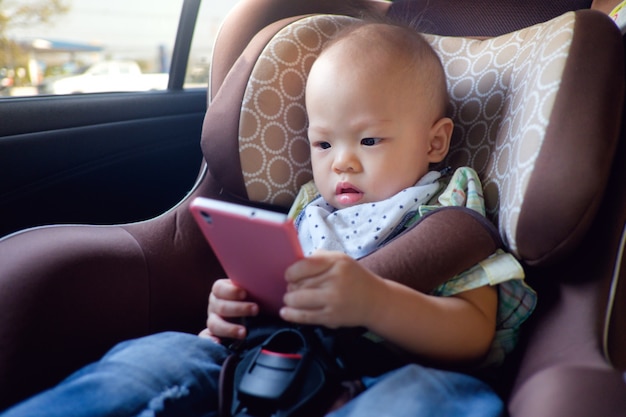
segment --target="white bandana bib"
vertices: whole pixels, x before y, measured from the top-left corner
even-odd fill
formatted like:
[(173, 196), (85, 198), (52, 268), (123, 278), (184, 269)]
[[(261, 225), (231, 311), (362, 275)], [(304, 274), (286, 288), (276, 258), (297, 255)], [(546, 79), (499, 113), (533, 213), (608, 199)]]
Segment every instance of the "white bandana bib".
[(298, 233), (304, 254), (308, 256), (318, 249), (323, 249), (343, 252), (356, 259), (364, 256), (373, 251), (390, 237), (395, 235), (396, 229), (404, 224), (408, 217), (412, 218), (419, 205), (426, 204), (439, 190), (438, 180), (441, 176), (441, 172), (431, 171), (421, 178), (416, 185), (405, 189), (388, 199), (378, 202), (361, 204), (338, 210), (331, 206), (321, 197), (316, 199), (306, 206), (297, 221)]

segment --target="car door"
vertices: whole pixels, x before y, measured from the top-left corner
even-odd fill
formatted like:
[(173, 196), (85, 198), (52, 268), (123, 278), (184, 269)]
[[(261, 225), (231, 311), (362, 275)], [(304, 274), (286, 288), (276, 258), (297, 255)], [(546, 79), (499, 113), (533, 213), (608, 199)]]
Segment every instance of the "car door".
[[(180, 0), (171, 2), (179, 5), (175, 16), (158, 15), (159, 4), (140, 0), (124, 0), (125, 8), (113, 9), (113, 2), (92, 1), (91, 8), (100, 7), (101, 17), (111, 22), (108, 27), (117, 28), (140, 21), (142, 12), (157, 26), (165, 16), (173, 23), (171, 44), (158, 44), (162, 69), (169, 66), (167, 88), (85, 94), (48, 95), (44, 88), (46, 82), (58, 79), (57, 74), (34, 77), (18, 86), (14, 81), (12, 91), (4, 89), (0, 98), (0, 237), (27, 227), (49, 224), (70, 223), (110, 224), (142, 220), (157, 215), (176, 204), (193, 186), (201, 165), (200, 134), (207, 101), (206, 85), (210, 55), (210, 35), (216, 34), (216, 23), (235, 0), (217, 3), (206, 1), (201, 10), (199, 0)], [(201, 57), (193, 57), (192, 42), (196, 20), (199, 26), (197, 32), (203, 35)], [(128, 38), (128, 45), (133, 44), (133, 36), (140, 40), (152, 23), (143, 26), (137, 23)], [(94, 27), (98, 26), (98, 14), (92, 9), (90, 13), (77, 14), (76, 19), (89, 15)], [(107, 60), (118, 52), (110, 51), (100, 55), (100, 60)], [(81, 1), (82, 12), (89, 12), (89, 0)], [(47, 29), (52, 40), (56, 31), (53, 26)], [(19, 69), (9, 68), (9, 73), (19, 74)], [(124, 57), (133, 57), (131, 52), (126, 51)], [(0, 69), (9, 65), (1, 60)], [(133, 9), (137, 16), (127, 15)], [(208, 22), (211, 27), (202, 29)], [(71, 6), (66, 15), (72, 14)]]

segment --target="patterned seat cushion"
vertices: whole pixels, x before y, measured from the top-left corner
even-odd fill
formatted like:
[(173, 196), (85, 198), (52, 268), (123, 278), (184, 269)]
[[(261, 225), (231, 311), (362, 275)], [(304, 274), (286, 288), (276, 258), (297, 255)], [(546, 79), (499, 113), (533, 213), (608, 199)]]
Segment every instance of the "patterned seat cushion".
[[(584, 221), (595, 207), (598, 189), (604, 188), (615, 143), (618, 116), (605, 107), (598, 109), (582, 104), (591, 94), (605, 101), (608, 88), (613, 88), (617, 109), (621, 99), (619, 63), (609, 71), (596, 69), (612, 65), (610, 55), (617, 45), (607, 45), (602, 36), (613, 40), (612, 23), (598, 13), (586, 11), (567, 13), (553, 20), (495, 38), (479, 39), (425, 35), (440, 56), (447, 75), (455, 129), (449, 155), (442, 164), (453, 166), (471, 166), (479, 173), (484, 187), (488, 216), (498, 227), (503, 240), (514, 254), (530, 263), (539, 262), (562, 249), (568, 240), (580, 238), (585, 229)], [(306, 133), (307, 123), (304, 102), (305, 83), (309, 69), (325, 43), (339, 29), (354, 22), (354, 18), (334, 15), (314, 15), (299, 18), (277, 30), (262, 50), (253, 66), (243, 95), (238, 130), (238, 149), (247, 199), (288, 208), (300, 186), (312, 178)], [(572, 56), (597, 52), (580, 36), (591, 29), (592, 38), (599, 33), (603, 48), (608, 48), (609, 52), (600, 52), (596, 59), (606, 61), (604, 65), (572, 64)], [(586, 120), (571, 120), (567, 106), (575, 104), (588, 116)], [(584, 96), (571, 83), (592, 83), (580, 86)], [(589, 137), (590, 132), (597, 134), (599, 139)], [(564, 128), (568, 136), (559, 134)]]

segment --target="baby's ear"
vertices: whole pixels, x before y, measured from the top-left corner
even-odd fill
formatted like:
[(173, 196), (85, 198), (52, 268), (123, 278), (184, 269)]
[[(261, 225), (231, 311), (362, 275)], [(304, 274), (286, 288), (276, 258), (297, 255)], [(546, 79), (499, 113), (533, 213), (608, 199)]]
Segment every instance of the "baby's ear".
[(443, 117), (435, 122), (431, 128), (430, 133), (430, 141), (428, 155), (430, 163), (437, 163), (442, 161), (448, 153), (451, 138), (454, 126), (453, 121), (447, 117)]

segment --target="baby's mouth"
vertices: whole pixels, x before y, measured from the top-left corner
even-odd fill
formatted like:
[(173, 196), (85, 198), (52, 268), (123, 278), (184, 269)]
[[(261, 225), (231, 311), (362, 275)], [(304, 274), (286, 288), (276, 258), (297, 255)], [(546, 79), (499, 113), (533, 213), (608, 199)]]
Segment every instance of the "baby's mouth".
[(343, 205), (352, 205), (358, 202), (363, 196), (363, 192), (356, 187), (351, 184), (347, 183), (339, 183), (336, 188), (336, 197), (338, 202)]
[(339, 194), (350, 193), (359, 193), (360, 195), (360, 192), (354, 188), (350, 187), (346, 187), (348, 188), (341, 188)]

